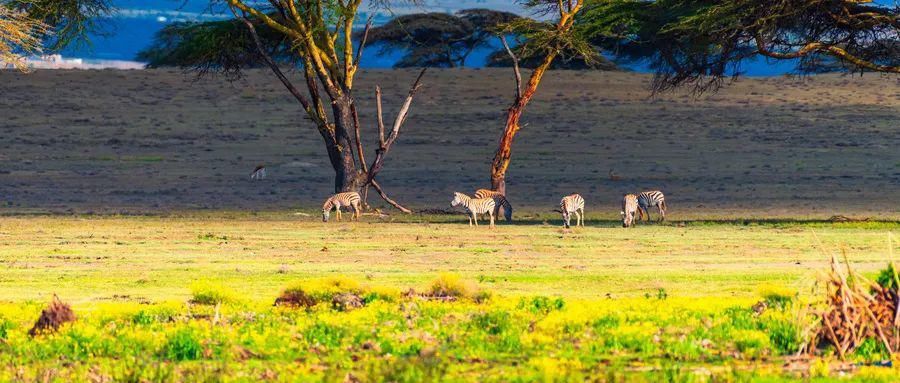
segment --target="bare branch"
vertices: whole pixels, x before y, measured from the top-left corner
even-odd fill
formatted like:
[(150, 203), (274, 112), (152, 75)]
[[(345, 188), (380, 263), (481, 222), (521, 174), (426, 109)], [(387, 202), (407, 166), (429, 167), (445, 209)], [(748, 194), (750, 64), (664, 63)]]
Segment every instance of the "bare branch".
[(510, 47), (505, 36), (501, 34), (500, 37), (502, 43), (505, 49), (511, 58), (512, 59), (516, 82), (516, 100), (521, 99), (522, 95), (522, 79), (518, 57), (514, 53)]
[(368, 19), (365, 26), (359, 46), (358, 45), (356, 56), (354, 62), (354, 66), (358, 67), (361, 61), (361, 57), (367, 42), (370, 30), (372, 26), (373, 22), (374, 15), (371, 15)]
[(379, 147), (381, 148), (385, 146), (385, 127), (383, 119), (382, 98), (382, 92), (380, 86), (376, 86), (376, 100), (377, 118), (379, 134)]
[(381, 198), (397, 209), (404, 213), (409, 214), (413, 214), (412, 210), (409, 209), (401, 205), (395, 201), (390, 198), (383, 190), (378, 182), (373, 179), (368, 182), (375, 188), (375, 190), (380, 194)]
[[(368, 178), (365, 184), (371, 184), (374, 180), (375, 176), (379, 173), (383, 166), (387, 154), (393, 144), (399, 136), (400, 130), (408, 115), (409, 110), (414, 97), (421, 85), (421, 81), (428, 68), (424, 68), (420, 73), (412, 86), (406, 99), (398, 114), (390, 134), (383, 144), (376, 151), (376, 156), (368, 173)], [(383, 123), (379, 123), (380, 134), (384, 128)], [(380, 89), (378, 89), (376, 96), (380, 101)]]

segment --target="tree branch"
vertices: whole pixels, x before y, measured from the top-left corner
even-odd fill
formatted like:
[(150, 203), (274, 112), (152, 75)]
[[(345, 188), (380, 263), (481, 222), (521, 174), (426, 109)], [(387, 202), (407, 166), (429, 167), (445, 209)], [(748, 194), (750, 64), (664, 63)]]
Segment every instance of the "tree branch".
[(326, 123), (319, 114), (314, 111), (311, 103), (299, 91), (281, 70), (277, 64), (265, 50), (262, 42), (258, 35), (255, 27), (251, 21), (245, 16), (239, 17), (247, 27), (254, 41), (260, 55), (273, 72), (287, 89), (298, 101), (311, 119), (319, 126), (324, 126)]
[[(420, 73), (411, 88), (407, 97), (396, 118), (390, 134), (380, 147), (376, 151), (376, 156), (369, 170), (366, 184), (372, 183), (375, 177), (381, 170), (383, 166), (385, 158), (391, 147), (399, 136), (400, 130), (408, 115), (409, 110), (414, 97), (421, 85), (421, 81), (428, 68), (424, 68)], [(379, 122), (380, 133), (384, 131), (383, 123)], [(380, 101), (380, 88), (377, 88), (376, 96)], [(379, 113), (379, 121), (383, 120)]]
[(409, 214), (414, 213), (409, 209), (401, 205), (386, 195), (386, 194), (378, 183), (378, 182), (373, 179), (368, 182), (375, 188), (375, 190), (380, 194), (381, 198), (397, 209), (404, 213)]
[(848, 52), (842, 48), (817, 42), (809, 43), (799, 49), (799, 50), (787, 53), (773, 52), (766, 47), (767, 43), (759, 33), (754, 36), (757, 43), (757, 50), (761, 55), (778, 59), (793, 59), (803, 57), (815, 52), (820, 52), (849, 62), (861, 69), (867, 69), (879, 72), (894, 73), (900, 73), (900, 66), (894, 66), (880, 65), (873, 62), (862, 59)]
[(382, 99), (382, 92), (380, 86), (376, 86), (376, 99), (377, 119), (379, 134), (379, 148), (385, 147), (385, 127), (383, 118)]
[(518, 57), (514, 54), (509, 45), (504, 35), (501, 35), (500, 38), (503, 45), (508, 54), (512, 59), (516, 82), (516, 100), (518, 101), (522, 96), (522, 79)]

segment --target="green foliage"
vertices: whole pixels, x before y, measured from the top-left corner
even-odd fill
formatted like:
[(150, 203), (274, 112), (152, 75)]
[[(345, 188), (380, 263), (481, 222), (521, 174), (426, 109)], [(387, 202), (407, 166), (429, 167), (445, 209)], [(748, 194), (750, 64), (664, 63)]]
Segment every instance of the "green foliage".
[(554, 299), (544, 296), (536, 296), (538, 297), (526, 298), (521, 298), (516, 308), (527, 310), (534, 313), (548, 314), (553, 311), (558, 311), (564, 309), (565, 305), (565, 301), (561, 298), (558, 297)]
[(23, 10), (31, 19), (40, 21), (49, 26), (54, 31), (46, 48), (51, 51), (58, 51), (72, 44), (84, 46), (89, 43), (88, 38), (89, 34), (102, 34), (108, 32), (104, 30), (104, 19), (112, 15), (114, 11), (113, 2), (109, 0), (0, 0), (0, 5), (15, 9)]
[(887, 289), (892, 290), (896, 292), (898, 291), (898, 285), (900, 285), (900, 281), (898, 277), (897, 271), (893, 263), (890, 263), (887, 268), (880, 271), (875, 281), (881, 286)]
[[(204, 22), (184, 22), (172, 23), (157, 32), (151, 45), (138, 53), (136, 60), (147, 62), (149, 68), (170, 67), (179, 67), (197, 72), (201, 75), (211, 72), (222, 73), (230, 77), (238, 77), (242, 70), (267, 65), (258, 50), (251, 33), (243, 22), (238, 20), (224, 20)], [(297, 59), (283, 35), (256, 21), (255, 26), (266, 53), (278, 62), (293, 62)]]
[(394, 67), (464, 67), (468, 56), (475, 50), (489, 45), (490, 40), (493, 36), (493, 30), (500, 25), (518, 19), (516, 14), (486, 9), (466, 9), (450, 15), (442, 12), (409, 14), (396, 17), (383, 25), (372, 28), (369, 32), (368, 41), (381, 47), (381, 55), (393, 50), (402, 49), (406, 51), (405, 55), (396, 63)]
[[(844, 69), (892, 71), (888, 67), (879, 69), (877, 65), (896, 65), (900, 61), (895, 37), (900, 27), (895, 21), (900, 8), (883, 7), (849, 0), (781, 0), (775, 1), (741, 0), (714, 1), (708, 0), (662, 0), (654, 1), (627, 0), (592, 3), (579, 19), (579, 28), (587, 39), (599, 45), (612, 49), (631, 59), (649, 59), (657, 74), (654, 84), (655, 90), (666, 90), (685, 84), (693, 85), (696, 92), (719, 88), (725, 77), (740, 74), (742, 60), (759, 54), (778, 59), (797, 59), (797, 69), (814, 71), (823, 63), (830, 63), (823, 56), (834, 56), (841, 52), (860, 60), (855, 62), (842, 61)], [(816, 49), (802, 50), (815, 44)], [(828, 50), (836, 46), (840, 50)]]
[(178, 329), (169, 335), (163, 350), (164, 357), (170, 360), (177, 361), (187, 361), (200, 359), (203, 355), (203, 346), (199, 336), (193, 328), (189, 327), (184, 327)]

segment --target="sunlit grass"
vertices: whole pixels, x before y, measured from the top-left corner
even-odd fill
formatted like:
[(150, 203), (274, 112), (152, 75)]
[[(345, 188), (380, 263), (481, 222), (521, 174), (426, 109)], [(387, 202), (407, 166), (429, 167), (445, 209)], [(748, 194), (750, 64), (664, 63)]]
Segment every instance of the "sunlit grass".
[[(326, 224), (293, 214), (153, 217), (0, 217), (0, 340), (0, 366), (28, 366), (22, 369), (0, 367), (0, 380), (84, 380), (99, 376), (117, 381), (232, 380), (290, 380), (292, 376), (308, 376), (311, 381), (344, 381), (348, 373), (365, 381), (579, 381), (600, 375), (631, 381), (780, 381), (803, 376), (830, 378), (840, 363), (828, 356), (794, 369), (784, 368), (784, 359), (797, 351), (806, 320), (794, 306), (833, 252), (846, 251), (855, 268), (875, 276), (891, 257), (886, 234), (900, 228), (896, 222), (827, 224), (820, 222), (686, 222), (624, 229), (603, 223), (571, 231), (538, 220), (473, 230), (450, 215), (433, 218), (443, 223), (394, 223), (371, 221)], [(32, 339), (25, 334), (53, 292), (72, 305), (79, 319), (56, 334)], [(857, 381), (897, 381), (896, 371), (867, 367), (853, 372)], [(272, 307), (276, 299), (290, 293), (311, 298), (306, 305)], [(886, 357), (877, 347), (863, 348), (853, 359), (866, 364)], [(334, 298), (347, 293), (359, 298), (362, 308), (341, 304)], [(750, 307), (763, 300), (769, 307), (760, 315)]]

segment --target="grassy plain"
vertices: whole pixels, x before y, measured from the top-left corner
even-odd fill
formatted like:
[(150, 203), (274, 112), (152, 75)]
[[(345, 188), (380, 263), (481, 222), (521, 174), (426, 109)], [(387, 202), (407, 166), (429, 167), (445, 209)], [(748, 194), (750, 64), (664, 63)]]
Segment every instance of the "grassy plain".
[[(812, 221), (680, 221), (625, 230), (609, 217), (590, 215), (587, 228), (563, 231), (556, 216), (532, 214), (516, 226), (501, 224), (494, 230), (467, 227), (462, 216), (396, 216), (380, 219), (368, 215), (360, 223), (320, 223), (313, 212), (260, 214), (196, 213), (166, 217), (0, 217), (0, 351), (0, 376), (9, 380), (178, 381), (415, 381), (430, 380), (453, 381), (783, 381), (804, 377), (826, 381), (842, 374), (859, 381), (896, 381), (900, 376), (895, 369), (863, 366), (889, 357), (873, 346), (852, 357), (864, 367), (837, 362), (833, 356), (812, 360), (790, 358), (804, 338), (804, 317), (796, 306), (774, 307), (757, 316), (750, 307), (772, 293), (808, 297), (817, 271), (825, 268), (831, 253), (845, 251), (855, 268), (870, 274), (883, 267), (891, 256), (887, 236), (900, 230), (900, 222), (833, 223)], [(293, 285), (312, 291), (335, 280), (348, 280), (352, 290), (365, 298), (366, 307), (345, 313), (331, 307), (328, 294), (321, 304), (306, 310), (271, 307), (283, 288)], [(30, 338), (25, 334), (53, 292), (72, 305), (80, 320), (56, 334)], [(450, 302), (404, 297), (402, 291), (428, 292), (431, 281), (447, 273), (460, 277), (465, 288), (485, 290), (491, 298)], [(220, 306), (191, 304), (192, 299)]]

